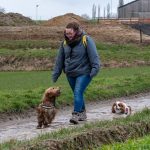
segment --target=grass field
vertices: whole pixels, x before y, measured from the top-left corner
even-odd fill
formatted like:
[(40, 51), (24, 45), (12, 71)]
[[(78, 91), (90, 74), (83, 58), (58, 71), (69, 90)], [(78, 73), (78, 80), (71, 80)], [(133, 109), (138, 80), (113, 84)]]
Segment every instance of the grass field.
[[(145, 66), (140, 67), (122, 68), (106, 69), (102, 69), (100, 73), (95, 77), (87, 90), (85, 96), (87, 100), (104, 100), (116, 97), (125, 96), (142, 92), (149, 91), (150, 89), (150, 68), (147, 66), (150, 62), (150, 55), (149, 46), (127, 45), (110, 44), (102, 43), (97, 44), (98, 51), (102, 63), (106, 63), (111, 61), (115, 61), (119, 63), (126, 62), (133, 64), (137, 61), (145, 61)], [(0, 112), (11, 111), (20, 111), (31, 107), (35, 107), (39, 102), (42, 96), (45, 89), (50, 86), (60, 86), (62, 90), (62, 94), (58, 100), (58, 105), (63, 104), (72, 104), (72, 92), (66, 80), (65, 75), (62, 75), (58, 82), (54, 85), (52, 84), (51, 79), (51, 71), (38, 71), (36, 72), (32, 71), (30, 72), (0, 72)], [(24, 60), (21, 58), (49, 58), (52, 63), (57, 53), (57, 49), (53, 50), (49, 48), (47, 41), (22, 41), (11, 42), (11, 41), (0, 42), (0, 55), (6, 57), (15, 57), (20, 58), (16, 60)], [(45, 45), (44, 49), (41, 49), (43, 44)], [(9, 47), (7, 47), (7, 43)]]
[[(150, 92), (150, 67), (146, 65), (150, 64), (150, 46), (127, 45), (105, 44), (101, 43), (97, 44), (98, 52), (100, 55), (102, 63), (105, 63), (111, 61), (115, 61), (119, 63), (126, 61), (133, 64), (137, 61), (145, 61), (145, 66), (141, 66), (124, 68), (102, 68), (100, 72), (93, 80), (89, 86), (85, 94), (86, 101), (92, 101), (99, 100), (101, 101), (117, 97), (127, 96), (143, 92)], [(43, 94), (44, 90), (50, 86), (61, 86), (61, 95), (58, 99), (57, 106), (69, 104), (72, 105), (73, 101), (72, 92), (69, 86), (64, 74), (62, 74), (57, 83), (53, 84), (51, 81), (51, 71), (35, 71), (25, 72), (0, 72), (0, 112), (16, 112), (33, 107), (39, 104), (40, 101)], [(0, 149), (10, 149), (18, 147), (21, 145), (25, 146), (31, 143), (37, 143), (43, 140), (48, 139), (60, 139), (69, 138), (74, 136), (91, 130), (95, 128), (108, 128), (112, 126), (121, 125), (127, 125), (130, 123), (134, 123), (142, 121), (148, 122), (150, 119), (150, 110), (146, 110), (141, 113), (137, 114), (132, 117), (117, 120), (100, 122), (90, 124), (86, 124), (81, 128), (65, 129), (61, 129), (60, 131), (48, 134), (41, 135), (37, 138), (27, 142), (21, 142), (13, 140), (7, 143), (0, 145)], [(46, 58), (53, 59), (56, 55), (57, 51), (50, 49), (50, 46), (48, 42), (40, 41), (20, 41), (14, 42), (7, 41), (5, 42), (0, 42), (0, 55), (8, 58), (11, 56), (22, 58)], [(142, 149), (143, 144), (149, 143), (149, 136), (142, 139), (134, 140), (129, 140), (125, 145), (122, 143), (115, 143), (112, 145), (108, 145), (103, 147), (104, 149), (119, 149), (124, 146), (127, 149), (133, 149), (138, 147)], [(137, 141), (138, 145), (135, 145)]]
[(20, 49), (25, 49), (40, 48), (50, 48), (51, 46), (49, 41), (47, 40), (1, 40), (0, 43), (0, 47), (4, 49), (9, 49), (13, 50)]
[[(104, 63), (111, 61), (111, 60), (116, 61), (120, 63), (124, 61), (126, 61), (129, 63), (135, 63), (135, 61), (145, 61), (146, 63), (150, 63), (150, 50), (149, 52), (150, 46), (146, 46), (130, 45), (124, 45), (112, 44), (98, 43), (97, 46), (98, 52), (101, 58), (103, 64)], [(23, 47), (28, 45), (25, 41), (23, 42), (21, 42), (22, 47), (16, 46), (16, 48), (15, 45), (15, 44), (17, 45), (17, 42), (8, 42), (8, 46), (10, 44), (12, 44), (15, 48), (16, 49), (10, 48), (12, 47), (9, 48), (1, 46), (0, 51), (0, 55), (3, 56), (8, 57), (12, 56), (22, 58), (26, 58), (24, 57), (31, 58), (54, 58), (56, 55), (57, 51), (53, 49), (49, 49), (51, 48), (48, 46), (45, 48), (38, 48), (38, 45), (36, 48), (36, 46), (32, 48), (28, 47), (30, 48), (27, 49)], [(38, 43), (39, 42), (32, 43), (33, 45), (37, 43), (42, 45), (46, 45), (42, 43), (44, 42), (42, 41), (40, 42)], [(7, 45), (7, 42), (1, 43), (0, 41), (0, 45), (5, 44)], [(18, 45), (20, 45), (19, 43)]]
[[(22, 109), (26, 109), (31, 107), (35, 107), (40, 101), (43, 94), (44, 90), (50, 86), (60, 86), (62, 90), (62, 93), (57, 102), (58, 105), (64, 104), (64, 105), (73, 103), (72, 99), (72, 92), (69, 86), (64, 74), (61, 76), (57, 83), (53, 84), (51, 81), (51, 71), (40, 71), (38, 72), (0, 72), (0, 112), (11, 111), (21, 111)], [(94, 78), (87, 90), (85, 94), (86, 100), (105, 100), (116, 97), (127, 96), (132, 94), (136, 94), (141, 92), (145, 92), (150, 90), (150, 67), (136, 67), (132, 68), (122, 68), (106, 69), (102, 69), (98, 75)]]
[(144, 138), (132, 139), (131, 139), (124, 143), (115, 143), (112, 145), (104, 146), (100, 148), (94, 149), (97, 150), (149, 150), (150, 148), (150, 135), (146, 136), (142, 137)]
[(146, 61), (146, 62), (150, 61), (150, 46), (142, 46), (134, 45), (130, 44), (130, 45), (125, 44), (127, 45), (110, 44), (99, 44), (101, 43), (97, 44), (97, 48), (102, 60), (103, 63), (103, 61), (105, 62), (113, 60), (119, 62), (126, 61), (130, 63), (132, 62), (132, 63), (137, 60), (137, 61), (139, 60)]
[(50, 49), (34, 49), (22, 50), (18, 49), (14, 50), (6, 49), (0, 49), (0, 55), (2, 56), (11, 57), (9, 56), (24, 58), (54, 58), (56, 55), (56, 50)]

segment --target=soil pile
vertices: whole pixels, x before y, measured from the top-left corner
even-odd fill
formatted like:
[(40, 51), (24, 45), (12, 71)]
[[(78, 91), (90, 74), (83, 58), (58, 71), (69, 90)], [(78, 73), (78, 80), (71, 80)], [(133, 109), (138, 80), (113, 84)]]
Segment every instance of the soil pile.
[(70, 22), (77, 22), (81, 24), (84, 24), (88, 22), (87, 20), (79, 16), (72, 13), (68, 13), (66, 14), (61, 16), (55, 17), (49, 20), (42, 25), (49, 26), (65, 26)]
[[(16, 14), (10, 19), (5, 19), (8, 17), (4, 17), (2, 21), (1, 16), (5, 15), (3, 13), (1, 13), (0, 17), (0, 23), (4, 24), (19, 25), (14, 27), (12, 26), (0, 26), (0, 40), (42, 40), (47, 39), (53, 48), (58, 48), (59, 43), (64, 39), (63, 35), (64, 29), (67, 24), (72, 21), (78, 22), (80, 24), (87, 34), (91, 35), (96, 42), (104, 42), (121, 44), (132, 43), (140, 43), (140, 34), (138, 30), (134, 29), (128, 25), (121, 24), (118, 20), (99, 20), (99, 22), (90, 22), (87, 20), (79, 16), (72, 13), (71, 13), (56, 17), (45, 22), (37, 25), (32, 25), (32, 20), (21, 15)], [(150, 36), (143, 34), (142, 37), (143, 44), (149, 44), (150, 42)], [(20, 26), (26, 23), (33, 26)], [(12, 15), (5, 14), (6, 16)], [(6, 24), (4, 20), (8, 20), (6, 22)], [(16, 19), (16, 18), (20, 18), (21, 19)], [(12, 21), (15, 20), (15, 22)]]
[[(49, 39), (50, 43), (55, 43), (53, 47), (56, 45), (58, 47), (59, 42), (63, 40), (63, 32), (65, 27), (68, 22), (73, 21), (79, 21), (79, 22), (87, 34), (91, 35), (96, 42), (106, 42), (122, 44), (129, 43), (140, 43), (140, 36), (139, 31), (127, 25), (120, 24), (117, 20), (112, 21), (102, 20), (101, 19), (99, 23), (92, 23), (84, 21), (84, 19), (78, 16), (79, 18), (72, 17), (72, 21), (71, 18), (72, 14), (66, 14), (68, 15), (60, 16), (49, 21), (43, 25), (39, 24), (41, 25), (28, 26), (12, 27), (0, 26), (0, 40), (22, 40), (26, 39), (28, 40), (33, 39), (31, 40)], [(143, 34), (142, 39), (143, 37), (143, 43), (150, 43), (150, 36)]]
[(29, 25), (33, 25), (36, 23), (34, 21), (29, 18), (17, 13), (5, 13), (7, 14), (0, 12), (0, 26), (18, 26)]
[[(104, 42), (117, 43), (121, 44), (132, 43), (140, 43), (140, 34), (138, 30), (134, 29), (128, 25), (123, 24), (121, 23), (117, 20), (100, 20), (99, 23), (91, 24), (90, 23), (87, 27), (86, 25), (87, 33), (90, 35), (98, 42)], [(145, 44), (150, 42), (150, 36), (146, 35), (143, 34), (143, 43), (145, 43)]]

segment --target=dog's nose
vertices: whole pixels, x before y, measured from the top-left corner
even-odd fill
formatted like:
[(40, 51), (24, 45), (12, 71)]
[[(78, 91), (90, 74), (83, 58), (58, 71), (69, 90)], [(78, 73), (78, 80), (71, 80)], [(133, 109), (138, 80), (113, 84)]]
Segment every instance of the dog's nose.
[(57, 91), (58, 90), (62, 89), (60, 87), (56, 87)]
[(59, 89), (57, 93), (60, 95), (61, 93)]

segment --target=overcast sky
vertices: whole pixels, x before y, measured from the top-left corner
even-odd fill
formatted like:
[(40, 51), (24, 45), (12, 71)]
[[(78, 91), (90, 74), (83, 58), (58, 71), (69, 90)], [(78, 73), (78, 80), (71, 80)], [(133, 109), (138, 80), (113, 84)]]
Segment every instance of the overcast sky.
[[(33, 19), (44, 20), (50, 19), (57, 16), (66, 14), (67, 13), (74, 13), (81, 16), (81, 15), (86, 14), (90, 17), (92, 16), (92, 7), (94, 3), (96, 6), (100, 5), (101, 9), (101, 15), (103, 15), (104, 9), (104, 7), (107, 7), (107, 4), (112, 2), (112, 12), (115, 13), (117, 12), (117, 8), (119, 1), (120, 0), (0, 0), (0, 7), (4, 8), (6, 12), (11, 12), (20, 13), (24, 15)], [(124, 0), (124, 2), (125, 4), (132, 1), (134, 0)]]

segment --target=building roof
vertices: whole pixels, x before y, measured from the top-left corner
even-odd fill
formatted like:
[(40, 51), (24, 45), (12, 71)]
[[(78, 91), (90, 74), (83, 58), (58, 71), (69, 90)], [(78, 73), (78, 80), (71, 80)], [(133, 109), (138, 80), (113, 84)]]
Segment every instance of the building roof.
[(133, 1), (128, 3), (117, 8), (121, 8), (131, 4), (136, 2), (140, 0), (135, 0)]

